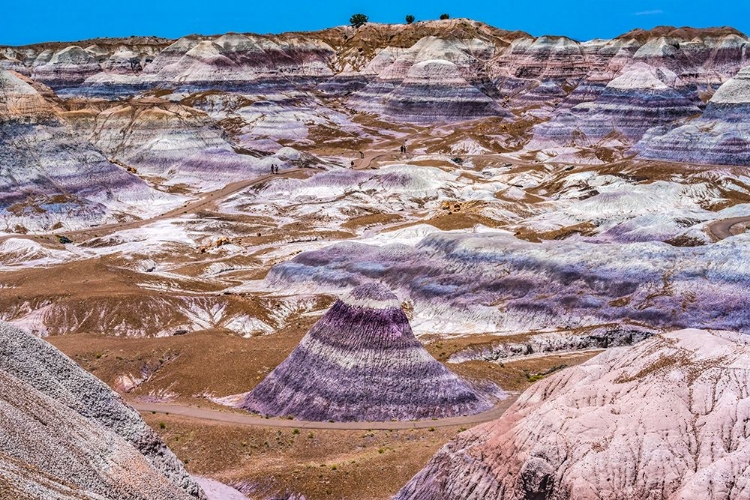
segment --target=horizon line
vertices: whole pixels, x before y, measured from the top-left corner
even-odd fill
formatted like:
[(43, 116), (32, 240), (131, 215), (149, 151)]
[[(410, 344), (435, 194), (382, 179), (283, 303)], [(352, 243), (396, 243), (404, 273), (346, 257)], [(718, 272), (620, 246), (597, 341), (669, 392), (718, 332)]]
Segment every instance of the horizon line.
[[(146, 35), (133, 34), (125, 36), (101, 36), (68, 40), (47, 40), (23, 44), (6, 44), (0, 43), (1, 48), (19, 48), (50, 44), (72, 44), (102, 40), (125, 40), (131, 38), (155, 38), (170, 41), (176, 41), (183, 38), (196, 37), (211, 38), (234, 33), (244, 35), (269, 36), (279, 36), (298, 33), (302, 34), (317, 33), (340, 28), (352, 28), (351, 24), (341, 24), (318, 29), (302, 30), (292, 30), (262, 33), (249, 31), (245, 32), (229, 30), (230, 31), (207, 34), (203, 33), (188, 33), (175, 38), (152, 34)], [(644, 28), (636, 27), (610, 38), (604, 37), (595, 37), (582, 40), (567, 35), (551, 34), (534, 35), (524, 30), (519, 29), (513, 30), (498, 27), (483, 21), (467, 18), (452, 18), (447, 20), (434, 19), (424, 20), (416, 20), (413, 24), (369, 21), (364, 25), (401, 26), (413, 26), (422, 23), (444, 23), (452, 21), (465, 21), (477, 23), (510, 33), (521, 33), (536, 39), (545, 37), (554, 38), (566, 38), (579, 43), (596, 40), (613, 40), (638, 30), (646, 32), (656, 30), (660, 28), (706, 30), (730, 29), (750, 39), (743, 31), (729, 25), (698, 27), (688, 25), (680, 26), (665, 24), (657, 25), (651, 28)]]

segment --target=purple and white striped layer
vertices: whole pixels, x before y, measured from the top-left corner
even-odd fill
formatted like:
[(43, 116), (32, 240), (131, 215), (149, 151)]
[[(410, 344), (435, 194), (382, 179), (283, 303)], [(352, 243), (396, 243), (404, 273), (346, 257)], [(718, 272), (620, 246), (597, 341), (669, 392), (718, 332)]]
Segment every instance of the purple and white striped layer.
[(317, 322), (287, 359), (281, 364), (252, 391), (240, 399), (237, 406), (253, 412), (278, 416), (290, 415), (303, 420), (370, 421), (403, 420), (445, 417), (477, 413), (489, 409), (492, 404), (431, 356), (415, 337), (395, 295), (377, 283), (358, 286), (339, 301)]

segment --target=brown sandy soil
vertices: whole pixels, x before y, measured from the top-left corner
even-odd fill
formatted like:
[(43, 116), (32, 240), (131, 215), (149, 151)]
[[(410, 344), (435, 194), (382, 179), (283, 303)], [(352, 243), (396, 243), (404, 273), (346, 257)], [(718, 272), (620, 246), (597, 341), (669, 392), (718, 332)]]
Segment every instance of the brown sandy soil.
[(441, 213), (427, 220), (416, 223), (426, 223), (445, 231), (460, 229), (469, 229), (479, 224), (491, 227), (499, 227), (500, 225), (495, 221), (487, 217), (474, 213), (456, 212), (458, 213), (447, 212)]
[(230, 484), (238, 485), (258, 498), (264, 498), (296, 492), (303, 494), (310, 500), (337, 498), (372, 500), (390, 498), (417, 472), (442, 445), (456, 435), (461, 428), (447, 428), (383, 431), (283, 430), (191, 421), (182, 417), (145, 413), (144, 418), (162, 437), (192, 473), (212, 477)]
[(351, 230), (356, 230), (360, 228), (365, 228), (370, 226), (390, 224), (404, 219), (400, 215), (394, 214), (386, 214), (375, 213), (371, 214), (352, 218), (340, 226), (343, 228)]
[(494, 363), (483, 361), (472, 361), (448, 365), (450, 369), (459, 375), (471, 380), (478, 381), (490, 380), (507, 391), (523, 391), (536, 381), (558, 370), (583, 363), (601, 352), (601, 350), (575, 353), (562, 353), (543, 357), (514, 360), (510, 360), (503, 363)]
[(305, 318), (272, 335), (244, 338), (230, 332), (212, 330), (160, 338), (118, 338), (101, 335), (79, 334), (50, 337), (49, 341), (77, 362), (84, 368), (109, 384), (114, 385), (118, 376), (124, 374), (139, 376), (143, 373), (149, 374), (148, 380), (127, 395), (134, 398), (171, 393), (178, 395), (178, 400), (196, 402), (195, 398), (207, 394), (225, 396), (249, 391), (287, 356), (314, 322), (316, 318)]
[(543, 240), (560, 240), (576, 234), (587, 236), (594, 234), (596, 226), (588, 221), (571, 226), (563, 227), (555, 230), (543, 232), (538, 232), (528, 228), (520, 228), (515, 231), (515, 237), (532, 242), (539, 242)]
[(549, 371), (562, 366), (571, 366), (582, 363), (601, 351), (590, 351), (579, 353), (562, 353), (530, 358), (524, 358), (502, 362), (474, 361), (459, 363), (446, 363), (451, 355), (471, 347), (482, 348), (507, 343), (517, 343), (529, 340), (535, 334), (527, 333), (522, 334), (505, 336), (485, 335), (474, 335), (456, 338), (442, 339), (438, 337), (430, 338), (421, 338), (426, 348), (435, 358), (445, 363), (449, 369), (466, 378), (478, 382), (491, 381), (508, 391), (523, 391)]

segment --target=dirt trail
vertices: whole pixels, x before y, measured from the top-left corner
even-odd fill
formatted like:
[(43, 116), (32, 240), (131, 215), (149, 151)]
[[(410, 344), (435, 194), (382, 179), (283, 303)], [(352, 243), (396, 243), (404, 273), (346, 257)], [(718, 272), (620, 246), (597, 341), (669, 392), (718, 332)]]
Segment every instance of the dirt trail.
[(310, 173), (315, 172), (307, 169), (296, 168), (283, 171), (278, 174), (269, 174), (255, 178), (231, 183), (220, 189), (203, 194), (200, 198), (186, 203), (182, 206), (152, 218), (138, 220), (125, 223), (117, 223), (104, 225), (73, 231), (59, 231), (55, 233), (43, 234), (13, 234), (0, 236), (0, 243), (12, 238), (27, 239), (33, 240), (55, 238), (59, 236), (65, 236), (69, 238), (84, 239), (105, 236), (121, 230), (138, 228), (151, 223), (195, 212), (212, 203), (221, 200), (248, 188), (278, 177), (288, 177), (301, 172)]
[(480, 414), (432, 420), (375, 422), (321, 422), (265, 418), (251, 414), (246, 414), (177, 404), (163, 403), (131, 402), (131, 406), (143, 413), (157, 413), (177, 415), (200, 420), (207, 420), (233, 424), (279, 428), (318, 429), (337, 430), (374, 430), (419, 429), (435, 427), (463, 426), (467, 427), (498, 419), (518, 398), (518, 394), (509, 394), (507, 399), (501, 401), (492, 409)]
[[(144, 219), (123, 223), (116, 223), (103, 225), (72, 231), (59, 230), (53, 233), (37, 234), (9, 234), (0, 236), (0, 243), (13, 238), (19, 239), (56, 241), (58, 236), (64, 236), (73, 240), (84, 240), (96, 237), (103, 237), (121, 230), (138, 228), (159, 221), (195, 212), (209, 204), (226, 198), (240, 191), (278, 177), (288, 177), (303, 172), (307, 174), (314, 174), (315, 170), (295, 168), (283, 171), (278, 174), (268, 174), (255, 178), (231, 183), (220, 189), (206, 193), (196, 199), (177, 208), (152, 218)], [(411, 154), (400, 154), (388, 148), (371, 150), (364, 154), (364, 157), (354, 160), (354, 170), (367, 170), (375, 160), (387, 158), (394, 160), (401, 158), (415, 156)], [(517, 165), (524, 165), (528, 163), (514, 158), (510, 158), (497, 154), (485, 154), (481, 155), (464, 155), (475, 157), (497, 157)]]
[[(95, 237), (102, 237), (121, 230), (138, 228), (151, 223), (195, 212), (209, 204), (221, 200), (245, 189), (279, 177), (289, 177), (303, 172), (310, 175), (316, 173), (316, 170), (297, 168), (282, 171), (278, 174), (268, 174), (255, 178), (231, 183), (220, 189), (206, 193), (196, 199), (177, 208), (152, 218), (137, 220), (132, 222), (107, 224), (89, 228), (72, 231), (58, 231), (54, 233), (38, 234), (11, 234), (0, 236), (0, 243), (12, 238), (34, 240), (55, 240), (59, 236), (64, 236), (73, 239), (83, 240)], [(355, 161), (354, 170), (364, 170), (370, 168), (371, 163), (376, 159), (389, 156), (397, 156), (397, 154), (389, 151), (374, 150), (365, 154), (364, 158)]]
[(707, 225), (706, 229), (709, 234), (719, 241), (735, 235), (731, 231), (733, 227), (743, 223), (747, 223), (750, 222), (750, 216), (742, 216), (715, 221)]

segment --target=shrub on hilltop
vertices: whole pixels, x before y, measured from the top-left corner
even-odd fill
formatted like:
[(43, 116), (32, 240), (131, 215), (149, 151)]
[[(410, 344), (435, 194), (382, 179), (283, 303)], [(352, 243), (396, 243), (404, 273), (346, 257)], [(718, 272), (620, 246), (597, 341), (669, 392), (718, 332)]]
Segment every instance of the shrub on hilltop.
[(350, 23), (353, 27), (358, 28), (362, 26), (368, 22), (368, 16), (364, 14), (358, 13), (353, 15), (352, 15), (350, 19)]

